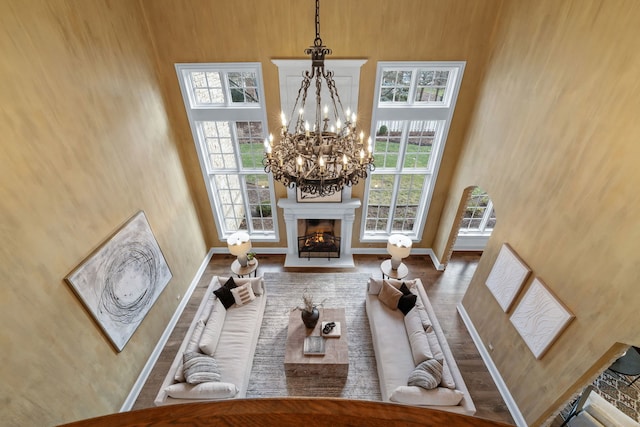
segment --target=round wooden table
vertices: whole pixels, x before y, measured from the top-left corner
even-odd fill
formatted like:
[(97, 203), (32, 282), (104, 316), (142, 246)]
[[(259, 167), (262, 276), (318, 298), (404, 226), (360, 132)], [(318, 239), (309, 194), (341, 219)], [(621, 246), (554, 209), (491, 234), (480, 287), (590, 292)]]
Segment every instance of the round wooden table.
[(400, 263), (397, 270), (392, 269), (391, 264), (391, 259), (383, 261), (380, 267), (382, 272), (382, 278), (384, 279), (386, 275), (386, 277), (396, 279), (402, 279), (408, 275), (408, 267), (404, 263)]
[(257, 278), (257, 269), (259, 264), (257, 258), (255, 258), (248, 263), (246, 267), (241, 266), (237, 259), (232, 262), (231, 268), (232, 272), (238, 277), (243, 278), (241, 277), (247, 276), (251, 277), (252, 273)]

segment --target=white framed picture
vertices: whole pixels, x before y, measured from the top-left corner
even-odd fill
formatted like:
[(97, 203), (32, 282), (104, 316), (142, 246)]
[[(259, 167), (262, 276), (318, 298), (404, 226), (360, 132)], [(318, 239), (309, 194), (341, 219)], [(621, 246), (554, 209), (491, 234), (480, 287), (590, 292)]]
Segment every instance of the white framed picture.
[(173, 276), (170, 270), (143, 211), (139, 211), (90, 255), (73, 271), (65, 279), (93, 317), (118, 352), (122, 350)]
[(493, 266), (491, 271), (485, 282), (487, 286), (497, 301), (504, 312), (508, 312), (531, 272), (530, 268), (526, 264), (508, 244), (504, 243)]
[(539, 278), (535, 278), (515, 309), (510, 319), (512, 323), (536, 358), (540, 359), (565, 328), (569, 325), (570, 321), (575, 317), (563, 303), (559, 300), (555, 296)]

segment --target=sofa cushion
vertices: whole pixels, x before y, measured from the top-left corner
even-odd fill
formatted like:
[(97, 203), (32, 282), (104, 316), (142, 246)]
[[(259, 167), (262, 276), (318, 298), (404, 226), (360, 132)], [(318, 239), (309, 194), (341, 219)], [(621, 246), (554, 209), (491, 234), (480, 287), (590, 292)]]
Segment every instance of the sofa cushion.
[(397, 309), (399, 300), (402, 295), (402, 292), (387, 281), (385, 280), (380, 291), (378, 295), (378, 299), (382, 302), (389, 308), (393, 310)]
[(235, 288), (231, 289), (234, 299), (236, 305), (241, 306), (249, 303), (254, 300), (256, 297), (251, 286), (251, 283), (246, 283)]
[(405, 329), (409, 340), (412, 355), (414, 363), (414, 367), (426, 360), (434, 358), (434, 355), (422, 325), (416, 309), (414, 308), (407, 313), (404, 318)]
[[(199, 341), (205, 327), (205, 323), (203, 320), (199, 320), (196, 324), (188, 343), (185, 349), (185, 352), (193, 352), (199, 350)], [(184, 366), (182, 360), (174, 374), (174, 380), (177, 382), (185, 382), (184, 370)]]
[(426, 390), (420, 387), (412, 386), (399, 386), (391, 393), (390, 400), (393, 402), (411, 405), (424, 406), (454, 406), (459, 404), (464, 395), (461, 391), (440, 387), (430, 390)]
[(184, 383), (179, 383), (170, 385), (165, 388), (165, 391), (170, 397), (178, 399), (219, 399), (232, 398), (238, 393), (238, 389), (235, 384), (224, 382), (208, 382), (195, 385)]
[(434, 358), (442, 363), (443, 369), (442, 377), (441, 386), (446, 387), (452, 389), (456, 388), (455, 382), (452, 374), (447, 362), (444, 357), (441, 347), (436, 335), (435, 331), (431, 330), (432, 331), (425, 332), (431, 349), (433, 353)]
[(405, 283), (403, 282), (399, 289), (403, 294), (399, 299), (397, 308), (405, 315), (414, 307), (418, 298), (416, 294), (412, 293)]
[(421, 387), (428, 390), (436, 388), (440, 384), (442, 376), (442, 366), (436, 359), (428, 359), (418, 365), (408, 378), (407, 385)]
[(226, 310), (221, 300), (218, 299), (215, 304), (199, 340), (199, 349), (202, 353), (213, 356), (216, 350), (220, 337), (226, 316)]
[(235, 302), (231, 290), (237, 286), (234, 281), (234, 280), (231, 276), (222, 286), (214, 291), (214, 293), (222, 303), (225, 308), (227, 309), (232, 306)]
[(432, 324), (429, 318), (425, 308), (419, 298), (416, 302), (415, 306), (417, 310), (417, 312), (421, 320), (422, 325), (424, 330), (427, 331), (431, 331), (432, 329)]
[[(206, 324), (206, 322), (210, 315), (214, 305), (217, 299), (217, 297), (212, 290), (207, 298), (207, 301), (205, 305), (199, 318), (199, 320), (203, 320)], [(211, 280), (217, 280), (215, 277)]]
[(186, 382), (190, 384), (198, 384), (206, 382), (220, 381), (220, 373), (214, 358), (210, 356), (195, 352), (185, 352), (183, 356), (184, 374)]

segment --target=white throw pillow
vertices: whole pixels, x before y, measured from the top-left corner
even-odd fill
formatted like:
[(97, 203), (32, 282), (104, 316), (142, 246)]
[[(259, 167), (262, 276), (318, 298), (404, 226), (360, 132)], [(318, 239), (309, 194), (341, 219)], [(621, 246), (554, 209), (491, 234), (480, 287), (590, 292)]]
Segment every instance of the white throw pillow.
[(391, 393), (390, 400), (393, 402), (421, 406), (453, 406), (458, 405), (464, 396), (462, 392), (458, 390), (453, 390), (446, 388), (439, 387), (431, 390), (426, 390), (420, 387), (414, 386), (399, 386)]
[(212, 312), (202, 333), (199, 343), (199, 349), (205, 354), (213, 356), (216, 350), (223, 326), (226, 315), (226, 310), (219, 298), (214, 305)]
[(235, 384), (222, 382), (206, 382), (200, 384), (194, 385), (182, 383), (173, 384), (165, 388), (165, 391), (170, 397), (178, 399), (221, 399), (234, 397), (239, 391)]
[(256, 299), (255, 295), (252, 288), (251, 283), (246, 283), (246, 284), (239, 286), (235, 288), (231, 289), (236, 305), (240, 306), (245, 305)]

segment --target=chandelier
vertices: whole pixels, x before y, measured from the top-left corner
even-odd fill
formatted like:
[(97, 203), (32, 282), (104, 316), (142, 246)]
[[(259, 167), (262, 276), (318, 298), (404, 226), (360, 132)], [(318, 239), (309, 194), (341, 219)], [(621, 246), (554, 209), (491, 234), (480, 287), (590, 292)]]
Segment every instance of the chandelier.
[[(303, 72), (302, 81), (289, 121), (283, 111), (281, 114), (280, 143), (274, 146), (273, 135), (265, 140), (265, 155), (263, 162), (265, 173), (272, 173), (275, 179), (290, 188), (297, 187), (309, 197), (328, 196), (340, 191), (346, 186), (357, 184), (359, 180), (367, 177), (367, 171), (375, 170), (372, 148), (371, 137), (365, 141), (363, 132), (358, 133), (356, 127), (356, 113), (349, 110), (344, 110), (333, 78), (334, 72), (325, 70), (324, 60), (332, 51), (324, 45), (320, 36), (319, 0), (316, 0), (315, 21), (315, 38), (312, 46), (306, 49), (305, 54), (311, 55), (311, 70)], [(304, 117), (308, 91), (312, 84), (315, 86), (315, 116), (312, 126)], [(322, 110), (321, 92), (324, 83), (328, 89), (329, 99)]]

